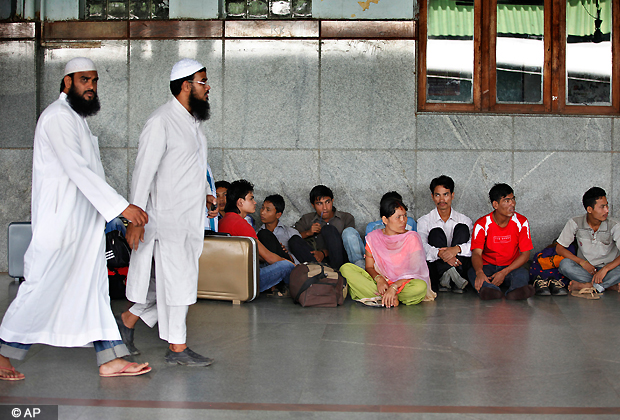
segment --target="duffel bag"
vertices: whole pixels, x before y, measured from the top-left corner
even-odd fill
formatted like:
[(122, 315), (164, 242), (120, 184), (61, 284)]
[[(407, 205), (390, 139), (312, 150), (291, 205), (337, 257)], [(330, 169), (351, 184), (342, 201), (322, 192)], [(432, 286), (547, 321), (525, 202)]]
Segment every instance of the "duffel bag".
[(317, 263), (305, 263), (296, 266), (290, 273), (290, 281), (289, 288), (291, 296), (295, 303), (299, 303), (302, 307), (335, 307), (343, 304), (348, 291), (347, 283), (342, 275), (325, 264)]

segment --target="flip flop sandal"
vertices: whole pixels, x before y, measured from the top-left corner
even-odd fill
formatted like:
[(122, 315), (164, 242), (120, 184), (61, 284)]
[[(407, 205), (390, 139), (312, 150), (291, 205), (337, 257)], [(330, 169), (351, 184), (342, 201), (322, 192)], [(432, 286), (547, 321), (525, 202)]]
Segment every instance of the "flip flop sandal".
[(101, 377), (112, 377), (133, 376), (137, 376), (145, 374), (151, 371), (153, 369), (149, 366), (145, 367), (139, 371), (135, 372), (127, 372), (126, 370), (130, 368), (130, 367), (134, 365), (139, 365), (134, 362), (130, 362), (121, 369), (119, 371), (108, 374), (100, 374)]
[[(23, 373), (21, 377), (17, 376), (18, 377), (3, 377), (5, 376), (0, 377), (0, 380), (11, 381), (16, 381), (23, 380), (25, 379), (25, 375), (24, 377)], [(16, 374), (15, 368), (13, 367), (9, 368), (5, 367), (0, 367), (0, 370), (11, 372), (14, 374)]]
[(590, 300), (596, 300), (600, 299), (600, 295), (598, 294), (594, 288), (583, 288), (583, 289), (571, 291), (571, 295), (575, 297), (584, 298)]
[(382, 302), (382, 297), (380, 296), (376, 296), (376, 297), (357, 299), (355, 300), (367, 306), (374, 307), (383, 307)]

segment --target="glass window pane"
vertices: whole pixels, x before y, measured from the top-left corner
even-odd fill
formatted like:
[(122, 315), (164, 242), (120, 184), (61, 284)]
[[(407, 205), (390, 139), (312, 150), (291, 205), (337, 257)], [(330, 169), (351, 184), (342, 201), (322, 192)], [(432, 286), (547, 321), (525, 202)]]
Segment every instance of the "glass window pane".
[(435, 0), (428, 0), (426, 64), (427, 76), (426, 86), (427, 90), (427, 102), (451, 102), (472, 103), (473, 93), (473, 75), (474, 55), (473, 44), (474, 22), (474, 8), (473, 1)]
[(542, 103), (544, 52), (544, 0), (499, 0), (497, 6), (496, 74), (497, 102), (510, 103)]
[(568, 0), (566, 18), (567, 38), (566, 51), (567, 95), (566, 100), (568, 104), (611, 105), (611, 81), (612, 61), (611, 38), (612, 25), (611, 0)]

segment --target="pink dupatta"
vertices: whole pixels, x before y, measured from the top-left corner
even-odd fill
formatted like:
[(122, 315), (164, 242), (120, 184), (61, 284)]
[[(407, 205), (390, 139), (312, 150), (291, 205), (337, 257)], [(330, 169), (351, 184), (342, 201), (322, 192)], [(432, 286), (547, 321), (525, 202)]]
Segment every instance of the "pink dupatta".
[(426, 282), (427, 286), (427, 292), (424, 301), (431, 301), (435, 299), (436, 293), (431, 290), (430, 283), (429, 273), (426, 261), (426, 255), (419, 235), (414, 231), (408, 231), (404, 233), (395, 235), (385, 235), (381, 229), (377, 229), (366, 235), (366, 241), (375, 262), (375, 268), (377, 272), (387, 278), (389, 283), (404, 279), (420, 279)]

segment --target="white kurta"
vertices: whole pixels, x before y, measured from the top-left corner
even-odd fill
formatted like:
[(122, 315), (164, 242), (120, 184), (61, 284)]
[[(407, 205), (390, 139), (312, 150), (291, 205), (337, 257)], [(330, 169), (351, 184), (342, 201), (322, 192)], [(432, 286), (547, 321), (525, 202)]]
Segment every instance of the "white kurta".
[[(207, 194), (211, 192), (207, 184), (207, 144), (199, 122), (173, 97), (169, 102), (157, 109), (149, 118), (140, 136), (136, 163), (132, 179), (131, 202), (145, 209), (149, 216), (149, 222), (145, 228), (144, 243), (140, 243), (138, 249), (132, 253), (128, 275), (126, 294), (128, 299), (137, 303), (145, 303), (149, 286), (152, 260), (155, 255), (155, 269), (157, 285), (165, 281), (166, 298), (164, 303), (168, 305), (191, 305), (197, 300), (198, 261), (203, 248), (204, 232), (204, 216)], [(159, 252), (155, 252), (155, 246), (159, 247)]]
[(99, 152), (98, 139), (92, 135), (86, 121), (71, 108), (63, 94), (41, 114), (36, 127), (33, 152), (32, 197), (32, 240), (25, 256), (24, 276), (26, 280), (20, 287), (17, 296), (8, 309), (0, 327), (0, 338), (8, 342), (39, 343), (67, 347), (82, 346), (97, 340), (120, 340), (120, 334), (111, 310), (108, 292), (108, 280), (105, 257), (105, 222), (115, 218), (130, 204), (106, 183)]

